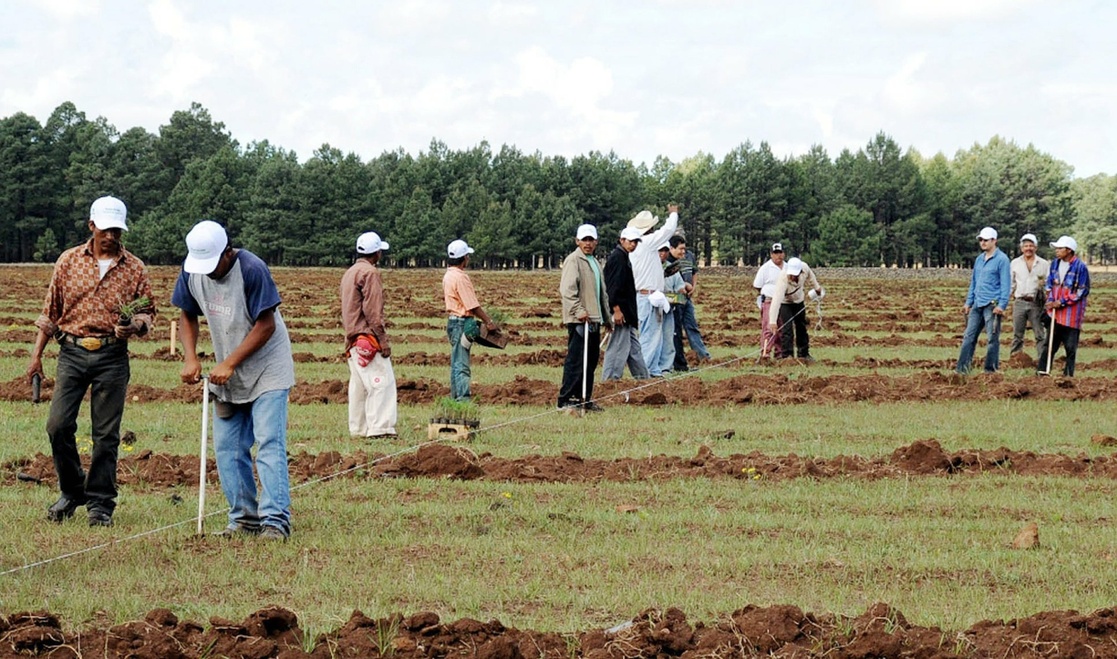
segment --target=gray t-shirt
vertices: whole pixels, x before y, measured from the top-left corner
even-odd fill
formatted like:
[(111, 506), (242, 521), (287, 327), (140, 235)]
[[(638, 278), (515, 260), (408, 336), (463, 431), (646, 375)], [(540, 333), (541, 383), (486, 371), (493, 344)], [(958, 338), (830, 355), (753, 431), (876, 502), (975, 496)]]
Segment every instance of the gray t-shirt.
[(210, 384), (210, 390), (220, 401), (238, 404), (252, 402), (264, 393), (291, 388), (294, 384), (294, 365), (289, 335), (277, 306), (280, 301), (278, 291), (265, 263), (248, 251), (241, 249), (233, 266), (224, 278), (216, 281), (205, 275), (181, 273), (171, 301), (188, 313), (206, 316), (217, 360), (222, 361), (241, 344), (262, 312), (275, 307), (275, 330), (268, 342), (242, 362), (224, 386)]

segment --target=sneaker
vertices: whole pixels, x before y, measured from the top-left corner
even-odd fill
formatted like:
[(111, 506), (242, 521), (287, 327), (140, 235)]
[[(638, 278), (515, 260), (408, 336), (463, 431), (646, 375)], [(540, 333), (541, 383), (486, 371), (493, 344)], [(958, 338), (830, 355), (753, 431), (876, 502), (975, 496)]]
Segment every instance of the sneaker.
[(112, 514), (101, 510), (94, 510), (89, 512), (88, 517), (88, 523), (90, 527), (109, 527), (113, 526)]
[(53, 522), (60, 523), (73, 516), (77, 508), (84, 505), (84, 501), (72, 498), (63, 494), (57, 501), (48, 508), (47, 519)]
[(229, 526), (214, 534), (217, 537), (228, 539), (242, 537), (252, 537), (260, 535), (261, 531), (257, 528), (252, 528), (237, 524), (232, 526)]
[(604, 408), (595, 402), (591, 401), (584, 404), (582, 408), (588, 412), (603, 412)]
[(274, 526), (264, 526), (262, 530), (259, 534), (259, 537), (264, 540), (285, 542), (288, 540), (288, 536), (279, 528)]

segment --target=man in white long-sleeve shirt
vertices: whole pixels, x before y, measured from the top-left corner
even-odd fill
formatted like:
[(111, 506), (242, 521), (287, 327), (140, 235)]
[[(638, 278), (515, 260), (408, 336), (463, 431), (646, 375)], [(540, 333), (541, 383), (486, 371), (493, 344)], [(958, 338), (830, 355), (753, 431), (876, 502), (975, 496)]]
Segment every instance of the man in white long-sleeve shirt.
[(663, 312), (655, 308), (648, 298), (655, 292), (663, 292), (665, 279), (657, 247), (667, 242), (674, 233), (678, 225), (677, 205), (668, 205), (669, 216), (659, 230), (654, 229), (659, 219), (646, 210), (642, 211), (629, 221), (628, 226), (644, 231), (645, 235), (634, 251), (629, 254), (637, 295), (637, 308), (639, 319), (639, 339), (642, 355), (652, 377), (662, 377), (664, 368), (661, 363), (663, 338)]

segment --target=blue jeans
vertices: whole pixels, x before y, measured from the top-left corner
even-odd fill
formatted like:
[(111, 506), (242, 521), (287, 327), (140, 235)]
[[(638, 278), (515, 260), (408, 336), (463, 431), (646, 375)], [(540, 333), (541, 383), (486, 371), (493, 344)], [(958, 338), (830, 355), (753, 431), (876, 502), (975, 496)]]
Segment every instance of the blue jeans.
[(685, 303), (674, 306), (672, 310), (674, 316), (675, 328), (674, 337), (675, 355), (674, 365), (676, 370), (686, 370), (687, 364), (684, 352), (684, 337), (697, 355), (700, 361), (709, 359), (710, 355), (700, 334), (696, 318), (694, 303), (688, 297)]
[(1001, 317), (993, 313), (996, 306), (995, 301), (981, 307), (971, 307), (968, 317), (960, 353), (956, 367), (956, 372), (965, 374), (970, 371), (979, 335), (984, 328), (988, 337), (988, 344), (984, 364), (984, 372), (995, 372), (999, 366), (999, 352), (1000, 348), (999, 339), (1001, 327)]
[[(265, 392), (251, 403), (215, 405), (214, 428), (214, 447), (221, 486), (230, 508), (228, 516), (230, 527), (240, 527), (256, 532), (266, 525), (278, 528), (286, 535), (290, 535), (290, 494), (286, 444), (288, 389)], [(260, 484), (259, 500), (253, 469), (252, 446), (258, 446), (255, 462)]]
[(644, 362), (652, 377), (658, 377), (662, 375), (661, 359), (663, 344), (663, 314), (651, 306), (648, 300), (649, 296), (645, 294), (637, 294), (637, 308), (639, 320), (639, 341)]
[[(115, 510), (117, 492), (116, 481), (120, 428), (130, 374), (127, 342), (117, 342), (92, 352), (70, 344), (61, 344), (58, 357), (55, 384), (47, 422), (47, 430), (61, 493), (79, 502), (85, 502), (89, 511), (99, 510), (111, 515)], [(87, 389), (90, 393), (92, 456), (88, 475), (83, 471), (75, 437), (78, 413)]]
[(471, 395), (470, 382), (471, 375), (470, 354), (471, 343), (468, 338), (464, 339), (467, 345), (463, 345), (463, 339), (466, 323), (473, 319), (458, 317), (449, 317), (447, 325), (447, 333), (451, 346), (450, 371), (450, 383), (451, 397), (456, 400), (470, 399)]
[(673, 371), (676, 353), (675, 346), (675, 318), (673, 310), (663, 314), (662, 333), (659, 361), (657, 370), (661, 373)]

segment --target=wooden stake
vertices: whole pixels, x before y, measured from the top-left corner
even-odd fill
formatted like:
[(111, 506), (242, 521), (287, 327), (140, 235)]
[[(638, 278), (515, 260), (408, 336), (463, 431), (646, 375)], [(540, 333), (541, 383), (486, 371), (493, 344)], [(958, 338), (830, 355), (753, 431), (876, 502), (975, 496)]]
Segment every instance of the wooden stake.
[(177, 321), (170, 321), (170, 340), (169, 351), (171, 356), (174, 356), (176, 353), (176, 343)]

